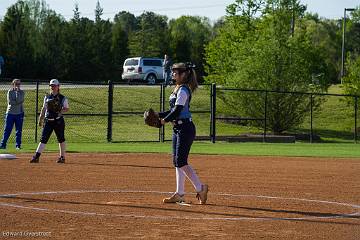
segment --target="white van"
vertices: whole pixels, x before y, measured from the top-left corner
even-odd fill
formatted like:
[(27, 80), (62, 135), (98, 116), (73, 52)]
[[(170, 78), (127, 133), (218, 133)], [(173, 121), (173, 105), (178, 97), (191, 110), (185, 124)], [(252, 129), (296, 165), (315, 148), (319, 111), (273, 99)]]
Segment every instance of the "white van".
[(158, 81), (164, 81), (163, 72), (163, 59), (157, 58), (133, 57), (135, 58), (129, 58), (124, 61), (123, 68), (122, 79), (129, 82), (134, 81), (143, 81), (149, 84), (154, 84)]

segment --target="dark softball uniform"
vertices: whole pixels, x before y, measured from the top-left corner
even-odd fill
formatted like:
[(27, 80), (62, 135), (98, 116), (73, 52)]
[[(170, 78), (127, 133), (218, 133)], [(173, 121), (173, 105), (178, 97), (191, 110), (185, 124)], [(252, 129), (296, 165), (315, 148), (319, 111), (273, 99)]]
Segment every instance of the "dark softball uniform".
[(196, 134), (196, 130), (195, 126), (192, 121), (190, 109), (191, 91), (188, 86), (182, 85), (176, 90), (178, 91), (172, 93), (169, 98), (170, 106), (170, 110), (159, 114), (159, 116), (167, 122), (173, 122), (173, 134), (172, 139), (173, 147), (173, 160), (174, 166), (180, 168), (188, 164), (188, 157), (190, 150), (192, 144)]
[(43, 106), (45, 109), (45, 114), (44, 125), (40, 142), (46, 144), (48, 141), (53, 131), (55, 131), (56, 136), (59, 143), (61, 143), (65, 141), (64, 131), (65, 129), (65, 122), (61, 112), (56, 112), (51, 110), (47, 108), (47, 102), (52, 99), (56, 97), (58, 97), (60, 103), (62, 107), (68, 108), (68, 102), (66, 97), (61, 94), (57, 94), (57, 95), (50, 94), (50, 95), (45, 96)]

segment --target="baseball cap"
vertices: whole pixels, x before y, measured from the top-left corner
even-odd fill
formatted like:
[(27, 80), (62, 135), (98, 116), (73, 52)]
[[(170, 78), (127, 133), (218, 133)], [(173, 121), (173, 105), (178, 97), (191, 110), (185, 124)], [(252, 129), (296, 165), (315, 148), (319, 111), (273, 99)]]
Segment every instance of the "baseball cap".
[(174, 65), (173, 63), (172, 69), (186, 69), (186, 67), (185, 63), (175, 63)]
[(60, 85), (59, 81), (57, 79), (54, 79), (50, 80), (49, 86), (50, 85)]
[(182, 63), (177, 63), (173, 64), (172, 69), (187, 70), (194, 69), (195, 67), (195, 65), (193, 63), (189, 62), (184, 63), (180, 62)]

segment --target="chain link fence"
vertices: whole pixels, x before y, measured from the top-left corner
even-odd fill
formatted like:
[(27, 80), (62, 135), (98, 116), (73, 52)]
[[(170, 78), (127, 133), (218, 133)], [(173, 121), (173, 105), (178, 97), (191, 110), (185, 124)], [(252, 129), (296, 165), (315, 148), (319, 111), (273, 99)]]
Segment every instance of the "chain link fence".
[[(244, 141), (248, 140), (257, 135), (257, 139), (266, 142), (271, 142), (270, 137), (273, 137), (270, 129), (269, 122), (275, 119), (269, 119), (276, 117), (285, 121), (281, 124), (291, 126), (278, 137), (292, 136), (294, 140), (313, 142), (357, 142), (359, 132), (360, 128), (358, 128), (359, 118), (358, 110), (359, 96), (339, 94), (327, 94), (300, 92), (288, 92), (240, 89), (222, 88), (216, 88), (216, 131), (211, 134), (217, 137), (212, 141), (219, 140), (232, 140), (237, 139), (242, 142), (241, 136), (245, 138)], [(293, 124), (290, 122), (292, 119), (289, 114), (293, 114), (300, 104), (305, 104), (304, 111), (301, 113), (303, 121)], [(250, 115), (243, 115), (245, 109), (256, 100), (258, 108)], [(242, 105), (247, 107), (239, 106), (239, 98), (242, 98)]]
[[(139, 85), (117, 84), (98, 84), (94, 83), (88, 84), (66, 83), (61, 83), (60, 92), (68, 98), (70, 111), (64, 114), (66, 126), (65, 129), (66, 142), (128, 142), (171, 141), (172, 127), (170, 123), (162, 129), (150, 128), (144, 124), (143, 115), (144, 111), (151, 107), (157, 111), (168, 109), (168, 99), (173, 88), (162, 85)], [(45, 95), (49, 93), (50, 89), (47, 82), (43, 81), (34, 81), (22, 79), (22, 88), (25, 92), (24, 110), (25, 114), (22, 139), (23, 143), (35, 143), (39, 141), (42, 129), (37, 125), (37, 121), (43, 102)], [(194, 120), (199, 119), (203, 125), (210, 126), (210, 96), (207, 92), (210, 88), (206, 85), (202, 85), (193, 96), (192, 105)], [(4, 120), (7, 105), (7, 92), (11, 86), (11, 80), (9, 79), (0, 85), (0, 114)], [(204, 135), (209, 140), (209, 130), (206, 126), (207, 130), (199, 129), (198, 136)], [(15, 143), (15, 127), (8, 141), (9, 144)], [(4, 127), (4, 121), (0, 121), (1, 133), (2, 135)], [(49, 142), (56, 142), (56, 138), (53, 133)]]
[[(167, 141), (171, 140), (172, 132), (172, 128), (171, 124), (166, 124), (163, 129), (150, 128), (144, 125), (143, 114), (145, 110), (152, 108), (156, 111), (163, 111), (168, 109), (169, 107), (168, 99), (173, 89), (171, 86), (166, 87), (163, 85), (136, 85), (114, 84), (113, 90), (112, 125), (111, 142), (138, 141)], [(197, 129), (197, 133), (198, 139), (210, 139), (210, 123), (211, 101), (209, 93), (210, 89), (210, 85), (201, 85), (192, 96), (191, 107), (194, 122), (203, 126)]]
[[(250, 133), (264, 136), (264, 142), (268, 133), (266, 125), (267, 113), (269, 109), (269, 104), (266, 99), (270, 99), (275, 93), (288, 97), (294, 94), (299, 94), (308, 99), (312, 98), (313, 107), (318, 103), (319, 108), (309, 107), (309, 111), (305, 113), (305, 120), (295, 128), (285, 133), (296, 135), (298, 139), (312, 142), (323, 140), (330, 142), (334, 139), (349, 142), (357, 139), (357, 128), (358, 118), (357, 109), (358, 97), (354, 96), (335, 94), (317, 94), (239, 89), (230, 89), (219, 87), (215, 85), (201, 85), (192, 96), (191, 109), (197, 133), (197, 140), (225, 140), (230, 137), (239, 136)], [(64, 114), (66, 123), (65, 134), (67, 142), (128, 142), (171, 141), (172, 127), (169, 123), (163, 129), (150, 128), (144, 124), (143, 112), (150, 107), (157, 111), (167, 110), (169, 106), (168, 99), (174, 87), (161, 85), (131, 85), (130, 84), (111, 83), (91, 83), (87, 84), (69, 83), (62, 83), (59, 91), (69, 99), (70, 111)], [(23, 143), (37, 143), (41, 135), (41, 128), (37, 126), (37, 118), (42, 106), (44, 97), (49, 91), (48, 81), (39, 81), (22, 79), (22, 88), (25, 92), (25, 100), (24, 104), (25, 114), (23, 129)], [(234, 109), (238, 109), (238, 98), (240, 94), (250, 102), (260, 98), (263, 103), (256, 114), (251, 117), (242, 115)], [(7, 104), (7, 92), (11, 86), (11, 79), (2, 79), (0, 86), (0, 114), (2, 118), (0, 125), (2, 136), (4, 127), (4, 120)], [(14, 128), (7, 145), (15, 144), (15, 130)], [(54, 133), (48, 142), (57, 142)], [(258, 123), (254, 128), (254, 121)], [(229, 100), (224, 101), (225, 97)]]

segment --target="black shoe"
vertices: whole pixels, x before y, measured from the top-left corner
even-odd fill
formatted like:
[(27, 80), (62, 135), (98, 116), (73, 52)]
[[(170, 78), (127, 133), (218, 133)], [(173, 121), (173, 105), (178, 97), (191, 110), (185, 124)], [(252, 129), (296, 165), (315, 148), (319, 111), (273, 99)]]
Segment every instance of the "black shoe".
[(39, 163), (39, 156), (34, 155), (30, 161), (30, 163)]
[(62, 156), (58, 158), (57, 163), (65, 163), (65, 158)]

